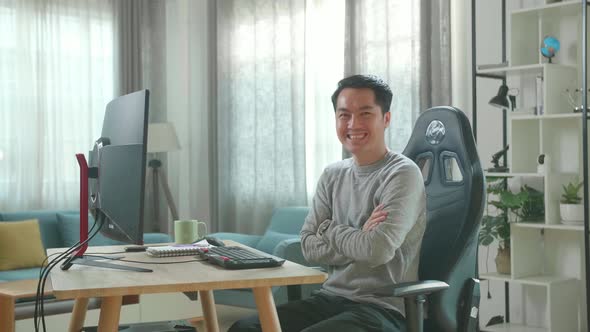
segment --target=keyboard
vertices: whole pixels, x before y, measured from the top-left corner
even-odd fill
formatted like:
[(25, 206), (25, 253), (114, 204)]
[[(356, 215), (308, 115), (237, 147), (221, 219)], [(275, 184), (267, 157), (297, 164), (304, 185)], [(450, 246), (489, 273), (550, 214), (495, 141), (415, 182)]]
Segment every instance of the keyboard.
[(285, 260), (274, 256), (260, 254), (241, 247), (233, 246), (225, 246), (221, 247), (199, 248), (199, 256), (206, 259), (209, 262), (227, 269), (246, 269), (261, 268), (282, 266)]

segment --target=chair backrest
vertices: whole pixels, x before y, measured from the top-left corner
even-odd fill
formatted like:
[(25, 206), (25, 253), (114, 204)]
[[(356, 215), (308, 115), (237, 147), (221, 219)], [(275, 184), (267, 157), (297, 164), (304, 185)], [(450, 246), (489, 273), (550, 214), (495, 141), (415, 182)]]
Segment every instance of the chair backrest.
[(403, 154), (412, 159), (421, 169), (424, 177), (427, 199), (427, 224), (420, 253), (419, 280), (442, 280), (450, 285), (449, 289), (430, 295), (428, 303), (428, 320), (424, 326), (436, 326), (436, 331), (458, 331), (461, 308), (461, 295), (468, 280), (477, 277), (477, 237), (485, 203), (485, 186), (483, 173), (469, 121), (463, 112), (453, 107), (434, 107), (421, 114), (417, 120), (411, 137)]

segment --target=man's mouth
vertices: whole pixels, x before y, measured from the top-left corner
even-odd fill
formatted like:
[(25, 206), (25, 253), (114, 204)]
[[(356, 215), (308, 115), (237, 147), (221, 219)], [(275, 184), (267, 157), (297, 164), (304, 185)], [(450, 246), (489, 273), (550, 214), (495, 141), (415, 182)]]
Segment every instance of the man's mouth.
[(352, 134), (347, 134), (346, 138), (352, 141), (359, 141), (367, 137), (368, 134), (366, 133), (356, 133)]

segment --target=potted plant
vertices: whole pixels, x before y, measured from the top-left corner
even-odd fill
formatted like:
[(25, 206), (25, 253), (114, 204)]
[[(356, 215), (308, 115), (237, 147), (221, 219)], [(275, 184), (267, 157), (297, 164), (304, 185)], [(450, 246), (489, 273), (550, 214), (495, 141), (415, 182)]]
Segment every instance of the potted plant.
[[(485, 246), (489, 245), (496, 240), (498, 241), (498, 252), (495, 260), (498, 273), (510, 274), (510, 223), (519, 221), (523, 215), (523, 208), (529, 200), (531, 188), (527, 186), (523, 187), (520, 192), (516, 194), (505, 188), (504, 182), (505, 178), (487, 177), (487, 202), (486, 213), (483, 217), (479, 235), (479, 244)], [(538, 211), (538, 205), (531, 210)], [(496, 207), (492, 211), (490, 207)]]
[(561, 219), (562, 223), (567, 224), (577, 224), (583, 222), (584, 215), (583, 214), (583, 205), (580, 203), (582, 199), (579, 194), (579, 192), (583, 185), (583, 181), (578, 183), (577, 182), (570, 182), (566, 185), (563, 185), (563, 193), (561, 197), (560, 204), (560, 211)]
[(544, 193), (525, 184), (521, 189), (521, 192), (526, 192), (526, 198), (524, 202), (520, 211), (520, 217), (523, 222), (544, 222), (545, 216)]

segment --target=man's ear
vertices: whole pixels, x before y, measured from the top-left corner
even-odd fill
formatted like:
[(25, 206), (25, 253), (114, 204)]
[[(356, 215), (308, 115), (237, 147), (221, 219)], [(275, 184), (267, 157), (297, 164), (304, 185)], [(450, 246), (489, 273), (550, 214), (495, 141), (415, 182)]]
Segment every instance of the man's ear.
[(385, 128), (388, 128), (390, 123), (391, 113), (392, 112), (387, 112), (384, 114)]

